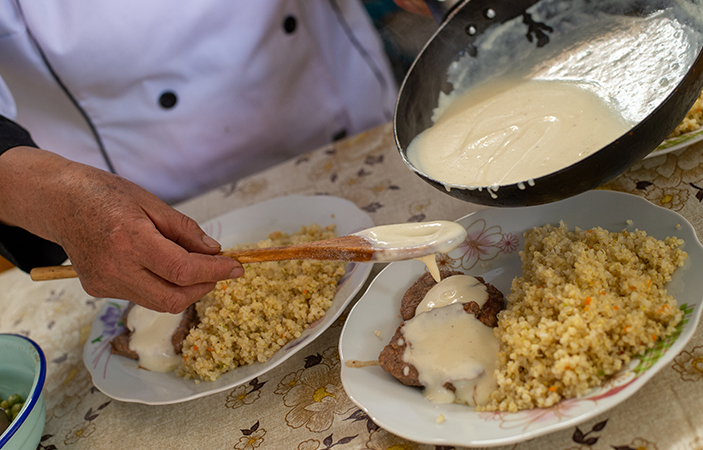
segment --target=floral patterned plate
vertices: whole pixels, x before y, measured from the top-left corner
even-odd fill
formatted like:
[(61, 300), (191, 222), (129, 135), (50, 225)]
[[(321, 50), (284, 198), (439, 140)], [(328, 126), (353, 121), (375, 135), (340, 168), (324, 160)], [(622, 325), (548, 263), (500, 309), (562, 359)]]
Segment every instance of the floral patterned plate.
[[(196, 384), (193, 380), (185, 380), (172, 373), (157, 373), (137, 368), (137, 362), (121, 356), (110, 355), (109, 340), (123, 330), (120, 318), (128, 303), (120, 300), (108, 300), (94, 320), (90, 336), (84, 348), (84, 361), (93, 379), (94, 385), (107, 395), (117, 400), (150, 404), (166, 404), (182, 402), (225, 390), (247, 382), (277, 366), (311, 342), (332, 324), (363, 285), (371, 270), (372, 264), (351, 263), (347, 267), (347, 273), (340, 282), (333, 304), (323, 319), (304, 331), (301, 337), (289, 343), (266, 362), (236, 369), (224, 374), (214, 382), (201, 382)], [(337, 234), (343, 235), (374, 226), (369, 215), (347, 200), (329, 196), (288, 196), (274, 199), (232, 211), (205, 223), (202, 228), (225, 247), (244, 242), (252, 242), (266, 238), (273, 231), (295, 232), (303, 225), (315, 223), (321, 226), (336, 224)]]
[(512, 279), (522, 273), (519, 252), (523, 245), (523, 232), (533, 227), (564, 220), (570, 229), (600, 226), (611, 231), (642, 229), (660, 239), (670, 235), (682, 238), (689, 257), (684, 267), (678, 269), (667, 287), (685, 313), (685, 318), (675, 334), (663, 341), (601, 388), (595, 389), (583, 398), (563, 401), (551, 408), (527, 410), (516, 413), (480, 413), (458, 404), (436, 405), (425, 399), (419, 389), (404, 386), (377, 366), (353, 365), (350, 361), (374, 361), (399, 325), (399, 305), (403, 293), (425, 270), (422, 263), (414, 261), (392, 263), (381, 272), (350, 313), (340, 338), (341, 378), (348, 395), (381, 427), (406, 439), (439, 446), (488, 447), (515, 443), (578, 424), (601, 413), (627, 399), (676, 356), (692, 336), (703, 310), (703, 280), (698, 269), (703, 263), (703, 249), (691, 225), (679, 215), (633, 195), (609, 191), (591, 191), (569, 199), (542, 206), (509, 209), (485, 209), (457, 220), (467, 228), (469, 235), (465, 243), (439, 261), (442, 266), (481, 276), (505, 293), (509, 292)]
[(699, 129), (691, 132), (680, 135), (676, 137), (667, 139), (663, 142), (653, 151), (644, 158), (649, 158), (665, 154), (687, 147), (703, 140), (703, 129)]

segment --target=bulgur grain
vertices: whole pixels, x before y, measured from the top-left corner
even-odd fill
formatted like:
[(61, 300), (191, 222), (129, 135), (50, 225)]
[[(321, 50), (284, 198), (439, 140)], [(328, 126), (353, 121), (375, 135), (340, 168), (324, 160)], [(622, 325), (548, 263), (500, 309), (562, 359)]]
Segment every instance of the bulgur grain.
[(500, 341), (499, 366), (494, 375), (499, 386), (484, 410), (514, 411), (538, 407), (549, 407), (563, 399), (580, 396), (626, 366), (631, 358), (653, 347), (657, 340), (672, 333), (682, 316), (674, 298), (667, 294), (665, 287), (675, 269), (682, 266), (687, 256), (679, 247), (683, 242), (675, 238), (658, 240), (641, 231), (613, 233), (600, 228), (569, 231), (563, 221), (559, 227), (550, 226), (538, 227), (525, 233), (525, 247), (521, 254), (523, 275), (513, 281), (506, 310), (500, 313), (495, 335)]
[(703, 125), (703, 91), (685, 117), (671, 134), (667, 138), (671, 138), (700, 129)]
[[(325, 315), (325, 311), (331, 306), (337, 289), (337, 284), (345, 272), (345, 262), (299, 260), (261, 263), (248, 265), (242, 278), (218, 282), (216, 288), (195, 305), (201, 323), (190, 331), (183, 344), (183, 359), (178, 374), (187, 379), (214, 380), (229, 370), (256, 362), (264, 362), (288, 342), (299, 337), (305, 328)], [(271, 233), (268, 239), (253, 244), (235, 246), (234, 249), (291, 245), (335, 237), (334, 226), (322, 228), (314, 224), (290, 235), (280, 232)]]

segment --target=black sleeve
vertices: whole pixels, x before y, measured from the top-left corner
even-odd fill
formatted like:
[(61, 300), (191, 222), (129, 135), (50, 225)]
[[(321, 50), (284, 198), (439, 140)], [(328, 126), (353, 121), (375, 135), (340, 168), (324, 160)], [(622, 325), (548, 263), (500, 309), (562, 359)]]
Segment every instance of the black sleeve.
[(16, 123), (1, 115), (0, 116), (0, 155), (12, 147), (23, 146), (37, 147), (30, 135), (29, 132)]
[[(67, 257), (61, 246), (30, 233), (21, 228), (0, 224), (0, 254), (22, 270), (27, 271), (34, 267), (50, 265), (57, 265), (63, 262)], [(19, 146), (37, 147), (30, 135), (26, 130), (14, 122), (0, 115), (0, 155), (9, 149)], [(0, 157), (0, 165), (3, 161)]]

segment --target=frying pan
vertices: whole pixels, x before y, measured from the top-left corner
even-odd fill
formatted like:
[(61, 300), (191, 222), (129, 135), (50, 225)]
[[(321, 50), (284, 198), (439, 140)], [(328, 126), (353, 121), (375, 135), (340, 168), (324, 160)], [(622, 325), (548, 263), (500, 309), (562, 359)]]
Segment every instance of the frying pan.
[[(683, 119), (703, 88), (703, 6), (696, 0), (483, 0), (445, 1), (427, 0), (434, 19), (442, 23), (420, 52), (402, 83), (394, 115), (394, 137), (401, 156), (410, 169), (432, 186), (464, 201), (498, 207), (536, 205), (560, 200), (599, 186), (622, 173), (657, 147)], [(520, 183), (492, 187), (447, 185), (424, 174), (407, 159), (406, 151), (413, 138), (433, 124), (432, 116), (440, 97), (457, 89), (465, 90), (504, 73), (521, 64), (538, 73), (551, 72), (556, 65), (570, 79), (584, 77), (590, 83), (602, 84), (609, 95), (619, 98), (623, 115), (632, 117), (634, 126), (622, 136), (584, 159), (555, 172)], [(612, 28), (619, 19), (659, 17), (663, 14), (679, 27), (671, 40), (664, 39), (667, 49), (662, 51), (659, 35), (638, 35), (636, 30)], [(612, 48), (598, 48), (606, 35), (610, 35), (610, 43), (632, 42), (615, 50), (627, 52), (636, 47), (639, 57), (600, 62), (597, 55), (611, 55)], [(575, 69), (569, 67), (576, 60), (580, 62)]]

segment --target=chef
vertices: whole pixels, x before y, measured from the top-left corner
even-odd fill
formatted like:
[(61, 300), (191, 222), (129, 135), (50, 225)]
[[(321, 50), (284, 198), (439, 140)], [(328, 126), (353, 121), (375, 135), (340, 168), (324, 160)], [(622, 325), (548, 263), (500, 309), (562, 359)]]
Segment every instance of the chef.
[(35, 2), (24, 0), (0, 0), (0, 253), (22, 269), (60, 263), (68, 255), (88, 295), (123, 298), (159, 311), (179, 312), (213, 288), (217, 280), (240, 276), (244, 271), (236, 261), (216, 255), (221, 246), (202, 231), (194, 221), (167, 206), (333, 141), (390, 120), (397, 90), (381, 44), (359, 0), (269, 0), (252, 2), (217, 0), (172, 3), (162, 0)]

